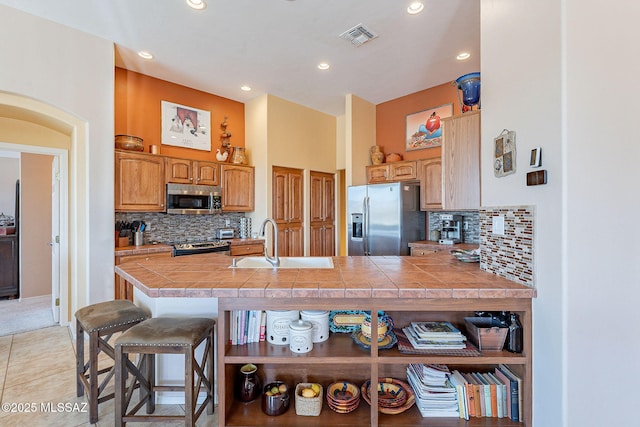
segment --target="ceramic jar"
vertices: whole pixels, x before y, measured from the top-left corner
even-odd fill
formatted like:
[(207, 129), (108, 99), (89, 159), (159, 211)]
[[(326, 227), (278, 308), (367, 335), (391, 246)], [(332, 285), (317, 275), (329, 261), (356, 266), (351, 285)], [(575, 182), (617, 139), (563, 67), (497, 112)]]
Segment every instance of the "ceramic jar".
[(379, 165), (383, 163), (384, 161), (385, 156), (383, 152), (381, 150), (380, 146), (376, 145), (376, 146), (371, 147), (371, 159), (372, 165)]
[(309, 321), (312, 325), (312, 342), (317, 343), (322, 342), (327, 340), (329, 336), (329, 311), (321, 310), (305, 310), (301, 312), (301, 316), (302, 320)]
[(269, 343), (279, 345), (285, 345), (289, 344), (289, 326), (292, 321), (299, 319), (299, 311), (295, 310), (266, 310), (266, 338)]
[(312, 325), (310, 322), (300, 319), (292, 321), (289, 326), (289, 346), (291, 351), (295, 353), (305, 353), (309, 352), (313, 349), (312, 332)]

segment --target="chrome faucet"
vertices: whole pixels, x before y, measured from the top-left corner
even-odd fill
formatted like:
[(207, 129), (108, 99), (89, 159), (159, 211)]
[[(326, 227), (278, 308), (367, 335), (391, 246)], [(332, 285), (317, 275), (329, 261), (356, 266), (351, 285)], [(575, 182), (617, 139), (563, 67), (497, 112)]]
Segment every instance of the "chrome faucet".
[(273, 228), (274, 242), (274, 257), (270, 257), (268, 253), (268, 246), (265, 241), (265, 250), (264, 248), (265, 259), (275, 267), (279, 267), (280, 261), (278, 254), (278, 228), (276, 222), (270, 218), (266, 218), (260, 226), (259, 235), (266, 239), (266, 232), (265, 227), (267, 223), (271, 223)]

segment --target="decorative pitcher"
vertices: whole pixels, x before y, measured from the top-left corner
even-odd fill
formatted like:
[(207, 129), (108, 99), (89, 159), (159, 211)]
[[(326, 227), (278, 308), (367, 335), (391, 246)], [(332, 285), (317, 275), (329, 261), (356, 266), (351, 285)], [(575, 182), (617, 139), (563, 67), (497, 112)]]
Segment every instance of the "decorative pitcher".
[(245, 152), (245, 148), (243, 147), (233, 147), (233, 153), (231, 159), (231, 163), (236, 164), (246, 164), (247, 162)]
[(257, 374), (257, 367), (253, 364), (249, 363), (242, 366), (237, 377), (236, 394), (237, 399), (243, 402), (250, 402), (256, 399), (259, 395), (261, 391), (261, 382)]

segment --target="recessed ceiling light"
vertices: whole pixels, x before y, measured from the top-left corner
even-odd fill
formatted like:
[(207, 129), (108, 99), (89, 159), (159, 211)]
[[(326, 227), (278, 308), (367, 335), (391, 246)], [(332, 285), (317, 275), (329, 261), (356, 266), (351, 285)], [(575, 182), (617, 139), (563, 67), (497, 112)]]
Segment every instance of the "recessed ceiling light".
[(317, 67), (321, 70), (326, 70), (330, 68), (330, 64), (329, 64), (325, 62), (321, 62), (323, 63), (319, 63)]
[(418, 1), (413, 1), (407, 8), (407, 12), (410, 14), (417, 14), (421, 12), (424, 8), (424, 4), (422, 2)]
[(186, 3), (192, 8), (197, 10), (201, 10), (205, 9), (207, 5), (206, 4), (204, 0), (186, 0)]
[(138, 54), (141, 58), (146, 59), (148, 60), (153, 59), (153, 55), (150, 52), (142, 50), (143, 51), (139, 51)]
[(463, 60), (468, 59), (471, 55), (467, 52), (462, 52), (456, 56), (456, 59), (459, 60)]
[(246, 85), (244, 85), (239, 88), (243, 91), (251, 91), (251, 87)]

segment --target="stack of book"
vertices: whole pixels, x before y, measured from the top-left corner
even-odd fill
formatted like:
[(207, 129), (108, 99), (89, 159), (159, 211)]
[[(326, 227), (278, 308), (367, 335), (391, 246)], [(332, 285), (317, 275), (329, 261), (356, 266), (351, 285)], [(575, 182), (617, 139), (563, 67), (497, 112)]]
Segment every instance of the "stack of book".
[(472, 417), (483, 417), (508, 418), (514, 421), (523, 421), (522, 406), (522, 379), (506, 366), (501, 364), (491, 372), (480, 372), (464, 373), (456, 370), (452, 371), (448, 378), (453, 387), (455, 387), (458, 397), (460, 418), (468, 419)]
[(229, 344), (234, 345), (242, 345), (265, 341), (266, 323), (266, 312), (261, 310), (232, 310), (230, 315), (229, 328)]
[(434, 365), (410, 364), (407, 368), (407, 378), (415, 393), (416, 399), (416, 405), (423, 417), (460, 417), (460, 412), (457, 391), (448, 379), (450, 373), (448, 367), (444, 365)]
[(402, 329), (408, 340), (415, 349), (435, 350), (440, 349), (464, 349), (466, 338), (454, 325), (449, 322), (439, 321), (421, 322), (413, 322), (408, 326)]

